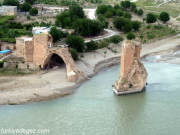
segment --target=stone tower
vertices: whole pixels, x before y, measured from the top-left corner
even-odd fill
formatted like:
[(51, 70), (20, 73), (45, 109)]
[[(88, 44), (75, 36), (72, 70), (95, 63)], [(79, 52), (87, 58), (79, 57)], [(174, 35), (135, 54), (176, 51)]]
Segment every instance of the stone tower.
[(114, 91), (117, 95), (128, 94), (133, 93), (140, 92), (145, 89), (146, 82), (147, 78), (147, 73), (145, 68), (143, 64), (141, 63), (140, 58), (140, 53), (141, 47), (140, 43), (136, 43), (132, 41), (128, 40), (127, 40), (122, 43), (121, 59), (121, 69), (119, 79), (114, 83), (113, 88), (114, 86)]
[(34, 49), (33, 58), (33, 63), (34, 63), (38, 66), (43, 65), (44, 59), (47, 55), (49, 50), (49, 47), (52, 47), (53, 43), (52, 44), (53, 39), (51, 35), (43, 33), (38, 33), (40, 34), (34, 35), (33, 40)]

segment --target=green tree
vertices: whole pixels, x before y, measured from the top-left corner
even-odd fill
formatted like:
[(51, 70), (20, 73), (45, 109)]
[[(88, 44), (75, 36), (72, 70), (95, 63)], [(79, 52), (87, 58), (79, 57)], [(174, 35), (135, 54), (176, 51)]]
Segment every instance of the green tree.
[(159, 16), (159, 20), (163, 21), (164, 23), (170, 20), (169, 14), (166, 12), (161, 12)]
[(113, 8), (109, 8), (108, 11), (112, 13), (112, 15), (116, 15), (116, 10)]
[(76, 49), (70, 48), (68, 50), (71, 54), (74, 60), (74, 61), (79, 60), (78, 56), (79, 54)]
[(30, 20), (31, 19), (29, 15), (27, 15), (27, 19)]
[(135, 3), (131, 3), (130, 6), (132, 11), (134, 11), (134, 9), (138, 9), (137, 8)]
[[(63, 11), (65, 12), (61, 12), (61, 14), (57, 15), (55, 20), (55, 24), (58, 25), (60, 24), (62, 28), (66, 28), (64, 27), (68, 25), (64, 22), (67, 22), (63, 20), (66, 18), (66, 19), (69, 18), (69, 12)], [(69, 24), (69, 23), (68, 22), (68, 24)]]
[(143, 15), (143, 10), (141, 9), (140, 8), (137, 12), (138, 15), (141, 16)]
[(127, 39), (131, 40), (134, 39), (135, 39), (135, 34), (132, 32), (128, 32), (127, 35)]
[(112, 12), (108, 11), (104, 14), (106, 18), (111, 18), (112, 16)]
[(146, 16), (146, 22), (152, 24), (150, 23), (155, 23), (156, 21), (156, 15), (152, 13), (148, 13)]
[(133, 24), (129, 23), (125, 25), (123, 29), (125, 33), (130, 32), (132, 29), (132, 25)]
[(15, 38), (15, 31), (11, 29), (9, 31), (8, 29), (7, 37), (10, 38)]
[(137, 8), (134, 8), (133, 11), (136, 15), (138, 11)]
[(99, 49), (98, 48), (98, 46), (96, 42), (92, 40), (89, 42), (85, 43), (86, 49), (87, 52), (91, 51)]
[(111, 37), (110, 40), (112, 43), (117, 44), (124, 39), (122, 37), (118, 35), (115, 35)]
[(119, 4), (115, 4), (114, 7), (115, 10), (117, 10), (121, 8)]
[(23, 11), (24, 11), (26, 16), (26, 12), (27, 12), (31, 9), (31, 5), (28, 3), (26, 2), (22, 4), (20, 8), (22, 12)]
[(27, 2), (32, 5), (34, 4), (36, 0), (25, 0), (25, 2)]
[(69, 46), (70, 47), (75, 49), (79, 52), (83, 53), (85, 48), (84, 41), (84, 39), (82, 37), (78, 36), (68, 35), (67, 39), (66, 37), (66, 42)]
[(69, 15), (72, 21), (75, 21), (73, 20), (74, 16), (78, 16), (78, 18), (85, 18), (85, 14), (84, 13), (83, 8), (78, 5), (73, 5), (69, 7)]
[(132, 16), (129, 12), (125, 12), (123, 15), (124, 18), (129, 18), (129, 20)]
[(2, 31), (0, 31), (0, 38), (5, 38), (6, 36), (6, 34)]
[(98, 14), (103, 14), (107, 12), (109, 7), (107, 6), (109, 5), (98, 5), (96, 12)]
[(125, 9), (130, 8), (131, 2), (129, 1), (121, 1), (121, 6), (125, 8)]
[(132, 24), (132, 28), (136, 31), (139, 30), (140, 26), (141, 26), (141, 22), (137, 21), (132, 21), (131, 24)]
[(73, 27), (75, 30), (75, 31), (81, 35), (86, 36), (96, 35), (100, 33), (102, 31), (103, 27), (98, 21), (85, 18), (81, 19), (78, 19), (73, 22)]
[(33, 16), (38, 14), (38, 10), (35, 8), (33, 8), (29, 10), (29, 14)]
[(122, 30), (122, 29), (125, 25), (130, 23), (130, 20), (127, 18), (120, 17), (116, 17), (115, 19), (114, 17), (113, 23), (115, 28), (120, 29), (118, 30)]
[(100, 14), (97, 16), (97, 18), (99, 22), (99, 24), (100, 22), (103, 28), (108, 28), (109, 23), (105, 17), (104, 15)]
[(62, 35), (63, 37), (63, 32), (59, 30), (58, 31), (56, 27), (52, 27), (50, 30), (49, 34), (53, 37), (53, 41), (55, 44), (56, 41), (61, 40)]
[(4, 0), (3, 3), (3, 5), (7, 5), (20, 7), (19, 6), (19, 0)]
[(121, 16), (123, 16), (124, 12), (120, 9), (117, 9), (116, 14), (116, 15)]
[(65, 17), (63, 20), (63, 24), (66, 26), (64, 27), (68, 26), (66, 27), (71, 27), (72, 26), (71, 19), (70, 17)]

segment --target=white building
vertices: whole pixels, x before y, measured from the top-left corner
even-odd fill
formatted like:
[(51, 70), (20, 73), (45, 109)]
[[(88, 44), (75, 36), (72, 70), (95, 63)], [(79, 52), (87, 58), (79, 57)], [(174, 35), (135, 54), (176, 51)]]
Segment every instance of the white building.
[(43, 27), (33, 27), (32, 32), (33, 35), (40, 33), (49, 33), (50, 29), (51, 28)]

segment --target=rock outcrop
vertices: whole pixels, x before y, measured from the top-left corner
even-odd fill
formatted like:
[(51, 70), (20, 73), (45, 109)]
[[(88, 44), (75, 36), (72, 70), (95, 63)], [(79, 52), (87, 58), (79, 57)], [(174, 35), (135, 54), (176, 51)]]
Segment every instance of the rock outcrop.
[(127, 40), (122, 43), (121, 59), (121, 69), (119, 79), (115, 82), (113, 86), (114, 88), (114, 92), (118, 95), (128, 94), (133, 93), (140, 92), (145, 89), (146, 82), (147, 78), (147, 72), (144, 66), (141, 62), (140, 59), (140, 55), (141, 47), (140, 43), (136, 43), (132, 41), (128, 40)]

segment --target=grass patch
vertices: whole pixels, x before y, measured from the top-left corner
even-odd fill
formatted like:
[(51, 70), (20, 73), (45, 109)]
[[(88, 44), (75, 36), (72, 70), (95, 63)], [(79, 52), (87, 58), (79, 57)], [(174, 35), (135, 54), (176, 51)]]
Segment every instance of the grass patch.
[(135, 2), (137, 6), (138, 7), (151, 6), (156, 6), (158, 4), (154, 4), (153, 1), (149, 0), (139, 0)]
[(165, 4), (161, 5), (163, 6), (155, 7), (142, 7), (146, 10), (157, 12), (160, 12), (158, 13), (163, 12), (168, 12), (170, 16), (174, 17), (174, 18), (178, 16), (179, 14), (179, 12), (176, 8), (176, 6), (179, 4), (175, 5), (171, 3), (167, 3)]
[(180, 18), (175, 19), (179, 21), (180, 21)]
[(34, 73), (34, 71), (29, 69), (30, 70), (24, 70), (16, 69), (18, 70), (13, 69), (15, 70), (9, 69), (0, 69), (0, 76), (18, 76), (29, 75)]
[(9, 20), (13, 20), (15, 16), (0, 16), (0, 25), (6, 24), (5, 23)]
[[(137, 40), (142, 43), (149, 43), (153, 41), (156, 41), (162, 38), (168, 37), (168, 36), (177, 34), (177, 32), (171, 28), (165, 26), (159, 25), (149, 25), (147, 26), (143, 26), (138, 32), (135, 32), (136, 37), (136, 41)], [(147, 27), (149, 26), (150, 26), (151, 27)], [(143, 39), (142, 37), (143, 35)]]

